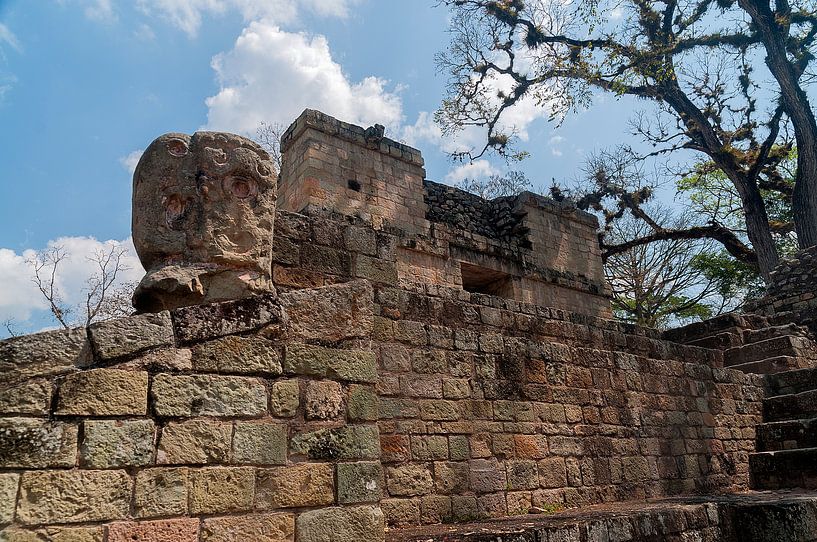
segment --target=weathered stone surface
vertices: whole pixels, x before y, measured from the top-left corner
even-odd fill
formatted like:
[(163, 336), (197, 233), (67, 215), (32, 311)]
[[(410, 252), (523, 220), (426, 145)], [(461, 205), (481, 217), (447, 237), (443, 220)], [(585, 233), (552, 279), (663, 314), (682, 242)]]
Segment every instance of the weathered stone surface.
[(344, 411), (344, 395), (342, 386), (338, 382), (330, 381), (309, 381), (306, 388), (305, 403), (306, 418), (311, 419), (318, 419), (329, 420), (334, 419), (341, 415)]
[(272, 342), (260, 337), (246, 337), (230, 336), (196, 345), (192, 349), (193, 365), (196, 371), (205, 372), (260, 374), (272, 376), (277, 376), (282, 373), (280, 349)]
[(29, 525), (57, 523), (72, 523), (115, 520), (125, 518), (129, 512), (132, 483), (131, 479), (123, 470), (69, 470), (67, 471), (28, 471), (22, 474), (20, 495), (16, 516), (21, 523)]
[(339, 504), (374, 502), (379, 501), (382, 496), (381, 483), (383, 476), (383, 469), (380, 462), (359, 462), (355, 463), (338, 463), (337, 468), (338, 500)]
[(52, 422), (39, 418), (21, 418), (0, 418), (0, 467), (17, 468), (72, 467), (76, 462), (78, 430), (76, 425), (58, 422)]
[(368, 281), (353, 281), (345, 283), (309, 290), (300, 290), (281, 294), (281, 303), (288, 317), (288, 332), (292, 339), (305, 341), (315, 339), (326, 341), (337, 341), (350, 338), (370, 336), (373, 325), (373, 290)]
[(177, 376), (163, 374), (155, 376), (151, 390), (156, 415), (182, 417), (202, 415), (209, 416), (259, 416), (267, 411), (267, 398), (266, 387), (261, 379), (244, 377), (199, 375)]
[(160, 464), (199, 464), (226, 463), (229, 456), (232, 434), (232, 424), (228, 422), (220, 422), (213, 420), (203, 420), (197, 419), (180, 422), (170, 422), (163, 427), (157, 453), (156, 461)]
[(83, 423), (84, 436), (81, 448), (82, 465), (87, 468), (106, 468), (130, 466), (140, 466), (150, 464), (153, 458), (153, 448), (155, 433), (155, 426), (153, 420), (88, 420)]
[(19, 483), (19, 475), (15, 473), (0, 473), (0, 524), (9, 523), (13, 520), (14, 513)]
[(428, 468), (420, 464), (407, 464), (386, 468), (386, 483), (390, 495), (395, 496), (414, 496), (427, 494), (431, 492), (434, 483), (432, 475)]
[(145, 415), (147, 410), (148, 375), (146, 372), (126, 371), (114, 369), (93, 369), (66, 376), (59, 386), (56, 413), (62, 415)]
[(198, 542), (198, 536), (199, 522), (198, 518), (180, 518), (176, 519), (160, 520), (138, 522), (113, 523), (108, 528), (108, 542), (152, 542), (156, 541), (169, 542)]
[(173, 345), (174, 339), (173, 330), (169, 312), (165, 311), (154, 314), (144, 314), (94, 323), (89, 328), (89, 334), (94, 353), (96, 358), (103, 361), (132, 356), (148, 349)]
[(195, 515), (247, 511), (252, 509), (255, 496), (255, 472), (253, 468), (245, 467), (224, 468), (220, 467), (209, 467), (200, 469), (194, 469), (190, 471), (190, 513)]
[(347, 405), (347, 413), (350, 421), (373, 421), (378, 419), (378, 398), (373, 388), (368, 386), (360, 385), (350, 385), (348, 394)]
[(33, 377), (59, 375), (74, 371), (78, 367), (87, 365), (91, 360), (91, 350), (84, 327), (75, 329), (51, 331), (16, 337), (0, 341), (0, 389)]
[(148, 273), (134, 293), (134, 304), (139, 310), (152, 311), (247, 296), (253, 292), (271, 291), (271, 244), (275, 212), (276, 176), (268, 155), (258, 144), (237, 135), (212, 132), (197, 132), (192, 135), (170, 133), (159, 137), (145, 150), (134, 173), (133, 194), (133, 239), (138, 255)]
[(145, 352), (130, 361), (117, 365), (117, 368), (132, 370), (145, 370), (152, 373), (192, 371), (192, 359), (191, 350), (187, 348), (163, 348), (158, 350)]
[(204, 520), (201, 532), (202, 542), (234, 542), (238, 541), (267, 542), (293, 542), (295, 527), (294, 514), (278, 513), (276, 514), (261, 514), (233, 517), (211, 518)]
[(279, 381), (274, 383), (271, 388), (270, 395), (270, 411), (273, 416), (288, 418), (295, 416), (300, 402), (300, 388), (297, 380)]
[(188, 307), (179, 308), (172, 311), (175, 332), (178, 340), (183, 343), (191, 343), (254, 330), (267, 325), (281, 326), (285, 324), (286, 318), (275, 295), (258, 295), (245, 299)]
[(326, 463), (301, 463), (291, 466), (263, 469), (259, 469), (257, 475), (256, 502), (256, 509), (270, 509), (328, 505), (334, 503), (334, 494), (333, 465)]
[(265, 421), (251, 421), (245, 422), (237, 421), (235, 425), (232, 448), (232, 459), (233, 463), (268, 464), (285, 464), (287, 456), (287, 426), (283, 424)]
[(168, 468), (164, 467), (140, 470), (136, 476), (134, 498), (134, 510), (137, 518), (186, 515), (188, 511), (188, 489), (189, 469), (185, 467), (175, 468)]
[(379, 432), (376, 425), (349, 425), (347, 426), (300, 433), (292, 437), (290, 445), (292, 453), (298, 455), (304, 455), (311, 459), (318, 460), (333, 460), (378, 459), (380, 454), (380, 445)]
[(376, 358), (373, 352), (365, 350), (341, 350), (297, 343), (288, 345), (285, 352), (284, 370), (288, 374), (293, 374), (358, 382), (374, 383), (377, 379), (377, 373)]
[(103, 542), (104, 536), (104, 527), (49, 527), (33, 530), (20, 529), (14, 527), (10, 527), (0, 531), (0, 539), (4, 542)]
[(370, 541), (375, 542), (384, 540), (385, 525), (383, 513), (378, 506), (361, 506), (357, 507), (327, 508), (305, 512), (297, 517), (296, 528), (298, 535), (298, 542), (325, 542)]
[(47, 414), (50, 406), (53, 384), (50, 380), (43, 378), (35, 378), (0, 390), (0, 413), (5, 414)]

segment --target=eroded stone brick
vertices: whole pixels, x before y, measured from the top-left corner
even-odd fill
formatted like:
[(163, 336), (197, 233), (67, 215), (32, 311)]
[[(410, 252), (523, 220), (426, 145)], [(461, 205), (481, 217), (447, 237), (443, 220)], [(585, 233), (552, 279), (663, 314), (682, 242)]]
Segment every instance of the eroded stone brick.
[(246, 337), (230, 336), (195, 345), (192, 349), (192, 360), (195, 370), (203, 372), (233, 373), (240, 374), (262, 374), (276, 377), (282, 373), (281, 360), (281, 354), (278, 347), (271, 341), (260, 337)]
[(273, 416), (287, 418), (295, 416), (297, 412), (300, 402), (300, 389), (298, 381), (294, 380), (288, 381), (278, 381), (273, 384), (270, 391), (270, 411)]
[(59, 387), (56, 413), (62, 415), (106, 416), (126, 415), (146, 415), (147, 408), (148, 372), (112, 369), (92, 369), (70, 375), (65, 377)]
[(247, 511), (252, 510), (255, 496), (255, 472), (253, 468), (245, 467), (207, 467), (199, 469), (191, 469), (189, 474), (190, 482), (189, 497), (190, 513), (196, 515)]
[(256, 542), (292, 542), (295, 531), (295, 519), (294, 514), (279, 513), (275, 514), (262, 514), (204, 519), (201, 531), (201, 542), (235, 542), (239, 541)]
[(286, 347), (284, 369), (287, 374), (293, 374), (358, 382), (373, 383), (377, 381), (377, 374), (376, 359), (373, 352), (361, 350), (341, 350), (303, 344), (291, 344)]
[(189, 469), (185, 467), (178, 468), (154, 468), (141, 470), (137, 473), (135, 482), (134, 503), (135, 515), (140, 518), (186, 515), (188, 511), (188, 489)]
[(257, 475), (256, 508), (263, 509), (289, 508), (307, 506), (320, 506), (335, 503), (333, 465), (326, 463), (302, 463), (285, 467), (263, 469), (259, 469)]
[(383, 540), (385, 527), (383, 514), (379, 506), (360, 506), (358, 507), (326, 508), (306, 512), (299, 515), (296, 521), (296, 529), (298, 533), (298, 542), (316, 542), (356, 540), (377, 542)]
[(83, 423), (84, 436), (81, 448), (81, 453), (83, 465), (92, 468), (105, 468), (146, 465), (152, 462), (154, 445), (155, 427), (153, 420), (88, 420)]
[(172, 346), (174, 342), (174, 336), (169, 312), (165, 311), (153, 314), (143, 314), (131, 316), (94, 323), (89, 328), (89, 334), (94, 353), (97, 358), (104, 361), (132, 356), (148, 349), (166, 346)]
[(53, 422), (38, 418), (2, 418), (0, 422), (0, 466), (8, 468), (27, 468), (72, 467), (76, 462), (78, 430), (76, 425), (59, 422)]
[(309, 419), (316, 419), (329, 420), (334, 419), (341, 415), (344, 411), (344, 394), (343, 389), (340, 383), (332, 381), (309, 381), (306, 386), (305, 405), (306, 417)]
[(151, 390), (155, 412), (160, 416), (182, 417), (203, 415), (208, 416), (241, 417), (252, 417), (264, 414), (267, 410), (267, 396), (266, 387), (261, 379), (234, 376), (198, 375), (176, 375), (160, 374), (154, 378)]
[(113, 523), (108, 528), (108, 542), (152, 542), (161, 540), (163, 542), (198, 542), (199, 519), (195, 518), (179, 518), (175, 519), (134, 522)]
[(232, 462), (237, 463), (246, 463), (264, 465), (271, 464), (276, 465), (285, 464), (287, 457), (287, 436), (288, 430), (286, 425), (267, 421), (237, 421), (235, 424), (232, 447)]
[(381, 482), (383, 475), (382, 465), (378, 462), (359, 462), (355, 463), (341, 463), (337, 465), (338, 502), (342, 504), (372, 502), (379, 501), (382, 495)]
[(156, 459), (158, 464), (203, 464), (226, 463), (229, 457), (233, 429), (231, 422), (221, 422), (213, 420), (203, 420), (198, 419), (179, 422), (169, 422), (162, 429), (158, 447)]

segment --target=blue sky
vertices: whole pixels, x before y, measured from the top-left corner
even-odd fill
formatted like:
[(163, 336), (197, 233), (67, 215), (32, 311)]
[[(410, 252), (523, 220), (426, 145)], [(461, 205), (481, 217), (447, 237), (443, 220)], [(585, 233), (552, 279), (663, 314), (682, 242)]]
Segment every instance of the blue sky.
[[(445, 48), (448, 12), (433, 0), (59, 0), (0, 0), (0, 145), (3, 164), (0, 171), (0, 322), (13, 318), (18, 331), (30, 331), (48, 324), (46, 308), (31, 284), (24, 260), (34, 251), (56, 243), (68, 246), (73, 253), (59, 280), (66, 302), (78, 302), (84, 278), (91, 272), (85, 256), (109, 240), (129, 243), (131, 174), (139, 153), (153, 138), (167, 131), (191, 132), (204, 128), (252, 134), (260, 121), (288, 124), (306, 107), (317, 108), (350, 122), (387, 125), (387, 135), (422, 149), (429, 179), (453, 182), (464, 175), (483, 175), (502, 170), (502, 163), (488, 161), (465, 167), (450, 163), (444, 151), (456, 143), (440, 137), (430, 118), (443, 96), (445, 78), (435, 72), (434, 55)], [(521, 116), (520, 126), (528, 137), (521, 145), (533, 154), (521, 167), (535, 184), (547, 186), (551, 179), (573, 179), (587, 151), (615, 144), (625, 138), (633, 103), (605, 98), (586, 112), (569, 117), (560, 129), (545, 120), (546, 110), (533, 110)], [(142, 275), (135, 257), (127, 278), (137, 280)], [(467, 134), (462, 141), (477, 141), (479, 134)]]

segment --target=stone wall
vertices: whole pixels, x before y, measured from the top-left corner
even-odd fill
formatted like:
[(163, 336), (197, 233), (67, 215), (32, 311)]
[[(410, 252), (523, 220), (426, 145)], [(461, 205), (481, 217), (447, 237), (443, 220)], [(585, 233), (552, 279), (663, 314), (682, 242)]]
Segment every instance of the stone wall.
[(390, 525), (445, 522), (523, 514), (529, 510), (711, 491), (748, 489), (748, 453), (754, 450), (754, 428), (761, 420), (762, 378), (720, 368), (720, 352), (665, 342), (649, 331), (590, 317), (430, 285), (417, 291), (381, 289), (375, 294), (381, 317), (375, 319), (374, 334), (378, 350), (382, 459), (385, 469), (383, 510)]
[[(359, 225), (374, 231), (369, 237), (383, 233), (399, 240), (393, 254), (366, 254), (361, 260), (373, 256), (396, 263), (399, 283), (432, 283), (502, 296), (521, 301), (607, 317), (612, 316), (596, 233), (596, 218), (569, 205), (527, 192), (517, 196), (488, 201), (458, 189), (426, 180), (421, 152), (384, 137), (378, 127), (364, 128), (346, 123), (316, 111), (306, 110), (286, 132), (282, 140), (283, 160), (278, 199), (279, 210)], [(336, 251), (344, 251), (344, 239), (322, 244)], [(320, 244), (329, 234), (316, 230), (312, 240)], [(334, 233), (339, 228), (325, 219), (321, 224)], [(345, 264), (352, 254), (333, 257), (337, 263)]]
[(746, 452), (751, 448), (763, 393), (759, 377), (721, 369), (718, 353), (661, 341), (653, 332), (587, 316), (431, 285), (411, 290), (360, 280), (324, 288), (300, 290), (111, 321), (83, 330), (50, 332), (0, 341), (0, 540), (137, 540), (273, 540), (296, 541), (383, 539), (383, 527), (504, 516), (539, 506), (563, 506), (692, 492), (747, 488)]
[(379, 507), (381, 470), (374, 384), (377, 379), (376, 356), (359, 340), (369, 336), (372, 324), (372, 291), (364, 282), (325, 292), (285, 294), (279, 300), (263, 297), (133, 317), (94, 325), (89, 330), (55, 331), (0, 342), (0, 539), (8, 542), (37, 541), (289, 541), (341, 540), (377, 540), (383, 537), (383, 517)]

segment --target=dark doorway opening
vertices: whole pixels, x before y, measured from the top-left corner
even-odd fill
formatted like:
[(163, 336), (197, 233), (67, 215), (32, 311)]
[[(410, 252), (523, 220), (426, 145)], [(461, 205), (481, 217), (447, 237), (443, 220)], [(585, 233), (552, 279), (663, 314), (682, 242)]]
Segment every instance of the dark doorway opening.
[(509, 298), (513, 298), (513, 289), (512, 276), (506, 273), (478, 266), (464, 262), (460, 262), (463, 289), (469, 292), (498, 296)]

